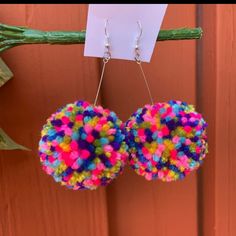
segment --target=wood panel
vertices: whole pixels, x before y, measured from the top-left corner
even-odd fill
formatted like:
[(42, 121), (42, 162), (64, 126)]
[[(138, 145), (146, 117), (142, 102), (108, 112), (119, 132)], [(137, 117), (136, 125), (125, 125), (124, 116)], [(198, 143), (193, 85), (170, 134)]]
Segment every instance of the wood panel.
[[(95, 191), (75, 191), (64, 188), (54, 182), (52, 178), (42, 171), (37, 152), (38, 143), (42, 126), (48, 116), (61, 106), (79, 99), (93, 100), (97, 86), (99, 65), (97, 59), (83, 58), (83, 45), (54, 46), (46, 45), (32, 45), (18, 47), (4, 53), (3, 58), (14, 73), (14, 78), (0, 89), (0, 125), (10, 136), (20, 143), (31, 148), (33, 152), (9, 151), (0, 151), (0, 236), (46, 236), (55, 235), (60, 236), (73, 235), (90, 236), (107, 235), (107, 223), (105, 187)], [(87, 5), (65, 5), (15, 4), (11, 5), (3, 4), (0, 8), (0, 21), (7, 24), (28, 26), (33, 28), (47, 30), (79, 30), (86, 28)]]
[[(139, 176), (127, 167), (123, 175), (108, 187), (107, 198), (108, 198), (109, 228), (110, 235), (115, 236), (121, 236), (129, 234), (131, 236), (147, 235), (151, 236), (158, 235), (164, 236), (171, 235), (182, 236), (189, 235), (193, 236), (198, 234), (197, 225), (197, 190), (196, 173), (193, 173), (182, 181), (171, 183), (163, 183), (160, 181), (147, 182), (144, 178)], [(178, 99), (190, 103), (195, 104), (196, 75), (196, 41), (184, 41), (172, 42), (162, 42), (157, 44), (150, 64), (143, 64), (155, 101), (167, 101), (171, 99)], [(148, 95), (145, 85), (138, 67), (135, 62), (114, 60), (107, 65), (106, 76), (104, 80), (103, 93), (102, 99), (104, 106), (114, 110), (124, 121), (138, 108), (149, 102)], [(195, 5), (175, 5), (169, 4), (162, 28), (189, 27), (195, 27), (196, 10)]]
[(236, 6), (233, 4), (229, 5), (217, 5), (217, 12), (218, 16), (217, 23), (217, 68), (216, 66), (217, 74), (217, 88), (216, 92), (217, 94), (216, 105), (217, 103), (216, 112), (216, 154), (215, 158), (216, 162), (216, 200), (216, 236), (227, 235), (231, 236), (236, 235), (236, 230), (235, 226), (236, 220), (236, 174), (235, 170), (236, 162), (235, 156), (236, 150), (235, 142), (236, 138), (236, 127), (235, 123), (236, 117), (236, 109), (235, 105), (236, 101), (236, 67), (235, 69), (236, 61), (236, 20), (235, 16), (236, 12)]
[(198, 41), (197, 70), (197, 103), (199, 111), (203, 114), (208, 124), (207, 132), (209, 147), (209, 152), (203, 166), (199, 171), (198, 182), (198, 217), (199, 221), (198, 227), (200, 236), (215, 236), (215, 141), (216, 97), (216, 84), (217, 70), (216, 72), (217, 64), (217, 47), (216, 49), (217, 24), (216, 5), (206, 5), (202, 4), (198, 6), (198, 22), (204, 30), (203, 37), (202, 39)]
[(235, 16), (236, 12), (236, 6), (232, 4), (224, 4), (220, 5), (201, 5), (200, 12), (202, 19), (202, 24), (206, 33), (201, 44), (201, 51), (199, 61), (203, 62), (199, 66), (199, 70), (201, 77), (201, 82), (199, 88), (199, 93), (200, 109), (207, 115), (209, 122), (209, 136), (210, 154), (205, 166), (202, 170), (201, 186), (200, 191), (202, 194), (202, 205), (201, 203), (202, 218), (201, 222), (203, 226), (201, 235), (214, 235), (219, 236), (224, 235), (231, 236), (236, 235), (235, 222), (236, 224), (236, 206), (235, 202), (236, 194), (236, 174), (234, 169), (236, 165), (235, 157), (236, 149), (234, 144), (236, 137), (236, 127), (235, 123), (236, 115), (236, 110), (235, 106), (236, 98), (236, 70), (235, 66), (236, 60), (236, 27), (235, 29), (236, 20)]

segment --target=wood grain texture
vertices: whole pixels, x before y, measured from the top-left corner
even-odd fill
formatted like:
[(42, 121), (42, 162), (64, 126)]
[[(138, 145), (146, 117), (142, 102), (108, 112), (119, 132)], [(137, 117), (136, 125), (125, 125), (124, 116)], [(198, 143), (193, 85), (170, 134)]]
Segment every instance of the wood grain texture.
[[(163, 183), (159, 181), (148, 182), (144, 178), (139, 176), (127, 167), (123, 175), (118, 178), (115, 182), (108, 187), (107, 197), (108, 201), (109, 223), (109, 233), (113, 236), (121, 236), (125, 235), (136, 236), (147, 235), (152, 236), (156, 235), (167, 236), (173, 235), (180, 236), (194, 236), (198, 234), (197, 225), (197, 194), (196, 173), (193, 173), (184, 180), (179, 182), (171, 183)], [(167, 101), (171, 99), (178, 99), (190, 103), (195, 104), (196, 62), (196, 41), (180, 41), (178, 42), (161, 42), (157, 44), (150, 64), (143, 64), (151, 89), (155, 101)], [(138, 108), (149, 102), (148, 95), (146, 88), (137, 64), (135, 62), (114, 60), (107, 65), (106, 76), (104, 80), (102, 98), (103, 105), (115, 111), (124, 121)], [(195, 5), (175, 5), (169, 4), (162, 28), (189, 27), (196, 27)]]
[(226, 235), (231, 236), (236, 235), (236, 230), (235, 226), (236, 222), (236, 174), (235, 170), (236, 162), (235, 156), (236, 150), (235, 142), (236, 138), (236, 127), (235, 123), (236, 117), (236, 109), (235, 105), (236, 101), (236, 70), (235, 66), (236, 62), (236, 7), (233, 3), (228, 5), (217, 5), (216, 9), (217, 11), (217, 65), (216, 70), (217, 74), (216, 85), (216, 127), (215, 166), (215, 190), (216, 196), (215, 200), (216, 226), (216, 236)]
[(206, 5), (202, 4), (198, 6), (198, 23), (204, 28), (204, 35), (201, 41), (198, 42), (197, 69), (197, 105), (199, 112), (201, 112), (208, 123), (207, 134), (208, 135), (209, 151), (202, 167), (199, 171), (198, 180), (198, 227), (200, 236), (214, 236), (216, 232), (215, 231), (215, 162), (216, 149), (215, 151), (216, 142), (215, 138), (216, 128), (216, 100), (217, 56), (217, 46), (216, 42), (217, 32), (217, 18), (216, 5)]
[[(95, 191), (73, 191), (59, 185), (49, 176), (45, 174), (42, 170), (37, 153), (38, 143), (42, 126), (51, 113), (61, 106), (79, 99), (93, 101), (97, 86), (99, 66), (96, 59), (83, 57), (83, 45), (63, 46), (32, 45), (16, 48), (3, 54), (3, 58), (14, 73), (15, 77), (0, 89), (0, 125), (10, 136), (23, 145), (31, 148), (34, 152), (6, 151), (0, 151), (0, 236), (49, 236), (53, 235), (62, 236), (70, 235), (93, 236), (107, 236), (107, 217), (105, 187)], [(45, 30), (79, 30), (86, 28), (87, 5), (67, 5), (15, 4), (11, 5), (3, 4), (0, 8), (0, 21), (15, 25), (22, 25)]]
[(236, 194), (236, 174), (234, 169), (236, 165), (235, 156), (236, 148), (234, 144), (236, 137), (236, 124), (235, 126), (236, 112), (235, 104), (236, 100), (236, 70), (235, 66), (236, 60), (236, 26), (235, 28), (236, 20), (235, 16), (236, 12), (236, 5), (227, 4), (217, 5), (201, 5), (199, 13), (199, 17), (201, 17), (201, 24), (204, 30), (204, 37), (200, 43), (199, 60), (199, 64), (198, 68), (199, 72), (198, 100), (199, 108), (203, 113), (209, 123), (208, 131), (209, 145), (209, 155), (201, 171), (199, 182), (199, 220), (200, 235), (207, 236), (220, 236), (224, 235), (231, 236), (236, 235), (235, 222), (236, 224), (236, 206), (235, 202)]

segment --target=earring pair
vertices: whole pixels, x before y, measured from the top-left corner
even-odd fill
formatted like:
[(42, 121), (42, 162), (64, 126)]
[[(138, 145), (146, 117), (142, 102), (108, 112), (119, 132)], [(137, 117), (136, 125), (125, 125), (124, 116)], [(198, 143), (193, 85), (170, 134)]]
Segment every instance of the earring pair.
[(156, 179), (161, 179), (164, 181), (170, 181), (184, 178), (189, 172), (199, 167), (205, 157), (207, 150), (206, 123), (200, 114), (196, 112), (192, 106), (180, 101), (170, 101), (166, 103), (158, 103), (154, 104), (146, 78), (141, 65), (139, 46), (139, 41), (142, 34), (142, 29), (139, 21), (140, 34), (137, 38), (135, 48), (135, 59), (140, 68), (148, 90), (151, 102), (138, 110), (124, 123), (120, 120), (114, 112), (96, 105), (106, 65), (111, 58), (109, 36), (107, 32), (107, 20), (105, 26), (105, 48), (103, 60), (103, 64), (101, 76), (93, 105), (85, 101), (77, 101), (59, 109), (49, 117), (41, 132), (41, 138), (39, 142), (39, 154), (43, 169), (48, 174), (53, 176), (54, 180), (71, 189), (95, 189), (99, 186), (104, 186), (108, 184), (120, 174), (121, 174), (127, 161), (137, 174), (144, 176), (147, 180)]

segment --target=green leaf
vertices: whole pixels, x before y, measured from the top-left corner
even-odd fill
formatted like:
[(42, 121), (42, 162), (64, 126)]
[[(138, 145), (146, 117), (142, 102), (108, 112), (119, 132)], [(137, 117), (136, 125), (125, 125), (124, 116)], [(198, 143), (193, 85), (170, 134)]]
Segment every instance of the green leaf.
[(13, 73), (11, 71), (0, 57), (0, 87), (2, 86), (9, 80), (13, 77)]
[(0, 150), (13, 150), (17, 149), (20, 150), (24, 150), (31, 151), (31, 150), (19, 144), (18, 144), (11, 139), (0, 127)]

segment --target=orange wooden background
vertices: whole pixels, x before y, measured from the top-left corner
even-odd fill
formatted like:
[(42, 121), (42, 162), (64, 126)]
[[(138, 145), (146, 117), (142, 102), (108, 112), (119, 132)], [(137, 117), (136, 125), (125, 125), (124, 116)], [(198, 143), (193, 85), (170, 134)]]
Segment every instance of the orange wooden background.
[[(14, 73), (14, 78), (0, 89), (0, 126), (16, 141), (32, 149), (32, 152), (14, 151), (0, 151), (0, 236), (109, 236), (139, 236), (143, 235), (154, 236), (236, 236), (236, 210), (236, 173), (234, 169), (236, 165), (235, 153), (236, 127), (234, 122), (236, 118), (236, 70), (235, 66), (236, 62), (236, 5), (223, 5), (169, 4), (162, 28), (192, 27), (201, 26), (204, 31), (203, 40), (175, 41), (161, 42), (157, 44), (150, 64), (143, 65), (156, 101), (166, 101), (170, 99), (179, 99), (196, 105), (209, 124), (208, 132), (210, 149), (206, 160), (198, 172), (192, 174), (182, 181), (173, 183), (163, 183), (159, 181), (149, 182), (136, 174), (127, 166), (123, 174), (109, 186), (95, 191), (72, 191), (60, 186), (42, 171), (37, 152), (37, 147), (41, 128), (46, 118), (60, 106), (78, 99), (93, 101), (102, 65), (98, 59), (83, 57), (83, 45), (40, 45), (20, 46), (3, 53), (2, 57)], [(22, 25), (37, 29), (48, 30), (78, 30), (86, 28), (87, 5), (2, 4), (0, 8), (0, 22), (12, 25)], [(107, 66), (100, 101), (103, 106), (112, 109), (124, 120), (139, 107), (149, 102), (142, 78), (137, 66), (133, 61), (112, 60)]]

